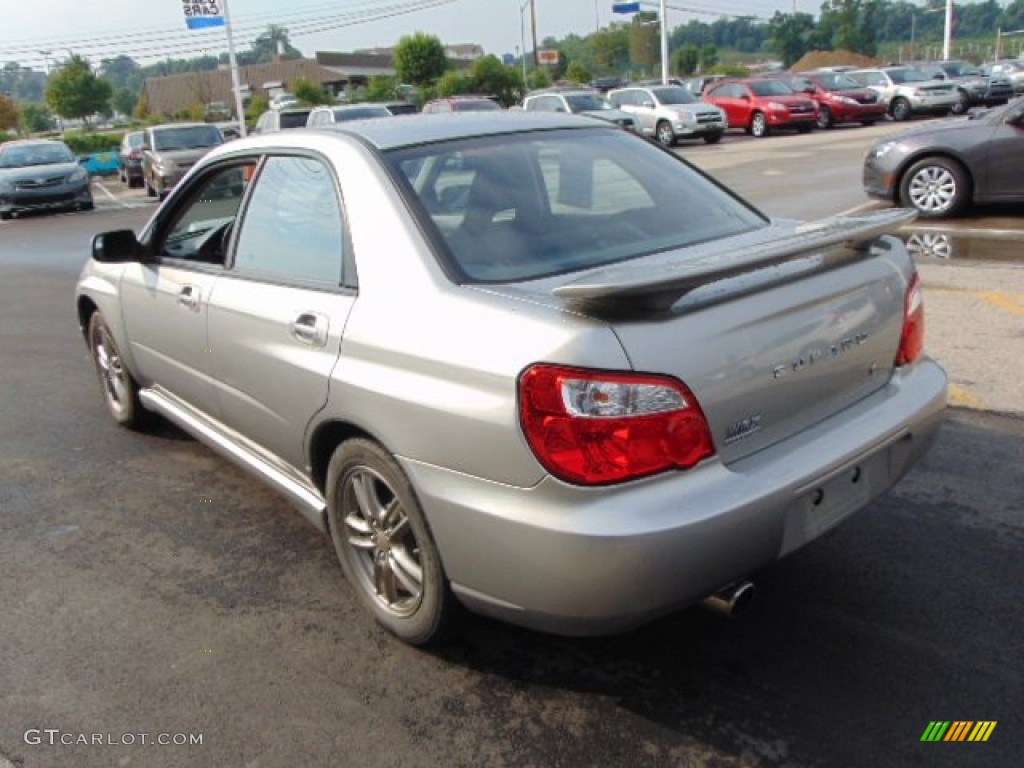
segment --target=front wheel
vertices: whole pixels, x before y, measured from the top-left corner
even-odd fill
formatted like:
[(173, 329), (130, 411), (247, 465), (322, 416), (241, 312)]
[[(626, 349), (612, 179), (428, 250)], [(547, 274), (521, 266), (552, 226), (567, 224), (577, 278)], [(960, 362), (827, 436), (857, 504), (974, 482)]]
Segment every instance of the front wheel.
[(901, 181), (899, 193), (901, 203), (905, 206), (914, 208), (923, 218), (937, 218), (954, 215), (963, 210), (971, 199), (971, 182), (969, 176), (958, 163), (943, 157), (921, 159), (908, 170)]
[(672, 147), (676, 142), (676, 137), (670, 124), (666, 121), (660, 121), (656, 128), (656, 136), (658, 140), (663, 146)]
[(762, 138), (768, 135), (768, 129), (767, 120), (764, 114), (760, 112), (755, 112), (751, 118), (750, 131), (752, 136), (756, 138)]
[(360, 602), (380, 624), (407, 643), (421, 645), (438, 639), (451, 622), (456, 606), (447, 582), (439, 554), (413, 488), (394, 458), (376, 443), (363, 439), (351, 439), (337, 447), (329, 465), (327, 483), (327, 509), (330, 532), (339, 561)]
[(114, 421), (127, 428), (136, 429), (143, 427), (150, 421), (150, 413), (143, 408), (138, 396), (139, 387), (123, 362), (117, 345), (110, 330), (99, 311), (92, 313), (88, 326), (87, 338), (91, 354), (98, 376), (102, 392), (107, 409)]
[(957, 100), (951, 108), (951, 112), (956, 115), (961, 115), (966, 114), (970, 107), (970, 99), (968, 95), (965, 91), (959, 90)]
[(829, 107), (825, 106), (821, 106), (818, 113), (817, 120), (817, 126), (822, 129), (829, 129), (834, 127), (835, 121), (832, 113)]
[(708, 144), (715, 144), (719, 142), (722, 138), (722, 133), (714, 133), (710, 134), (705, 134), (702, 139)]
[(892, 119), (896, 121), (906, 121), (912, 116), (912, 108), (909, 102), (903, 98), (896, 98), (892, 103), (890, 110)]

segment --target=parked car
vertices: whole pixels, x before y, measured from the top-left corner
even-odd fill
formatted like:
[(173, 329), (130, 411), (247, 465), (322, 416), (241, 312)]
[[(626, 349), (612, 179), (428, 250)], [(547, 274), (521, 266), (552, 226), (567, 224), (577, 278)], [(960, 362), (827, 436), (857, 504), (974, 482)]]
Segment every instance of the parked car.
[(1024, 94), (1024, 60), (1007, 59), (989, 63), (985, 65), (981, 68), (983, 74), (990, 76), (1001, 75), (1009, 78), (1014, 89), (1014, 94), (1019, 95)]
[(380, 105), (387, 109), (391, 114), (395, 116), (413, 114), (417, 114), (419, 111), (415, 104), (408, 101), (391, 101), (379, 103)]
[(384, 626), (409, 643), (426, 643), (443, 632), (459, 603), (477, 612), (556, 633), (595, 634), (623, 630), (715, 593), (733, 602), (751, 594), (749, 584), (721, 589), (806, 544), (885, 492), (923, 455), (938, 430), (946, 399), (946, 375), (924, 355), (920, 280), (901, 240), (880, 234), (909, 220), (906, 212), (890, 210), (807, 225), (769, 219), (676, 156), (593, 119), (521, 111), (442, 120), (425, 115), (254, 137), (212, 151), (141, 229), (99, 234), (77, 287), (76, 309), (112, 419), (137, 428), (151, 411), (162, 414), (278, 489), (330, 536), (356, 599)]
[(356, 104), (352, 105), (336, 106), (330, 107), (326, 106), (316, 107), (311, 110), (307, 119), (306, 127), (319, 127), (352, 120), (376, 118), (394, 116), (385, 106), (369, 104)]
[(869, 126), (886, 116), (887, 106), (872, 89), (867, 88), (840, 72), (813, 71), (778, 76), (796, 92), (806, 94), (817, 103), (817, 127), (828, 130), (838, 124), (856, 122)]
[(664, 146), (673, 146), (680, 138), (701, 138), (708, 144), (718, 143), (727, 127), (725, 112), (696, 96), (686, 89), (676, 85), (658, 86), (636, 87), (630, 86), (608, 92), (608, 97), (611, 104), (634, 117), (638, 121), (641, 134), (655, 138)]
[(760, 138), (777, 129), (794, 129), (804, 134), (815, 128), (818, 117), (816, 104), (808, 95), (797, 93), (782, 80), (762, 78), (752, 78), (723, 81), (713, 84), (705, 94), (704, 99), (724, 110), (730, 127), (744, 129), (754, 137)]
[(64, 142), (47, 140), (14, 140), (0, 143), (0, 219), (6, 220), (24, 212), (64, 209), (90, 210), (94, 208), (89, 175), (79, 164), (76, 157)]
[(730, 78), (729, 76), (720, 74), (709, 75), (692, 77), (683, 79), (681, 83), (682, 86), (696, 95), (700, 96), (713, 84)]
[(291, 129), (305, 127), (312, 107), (288, 107), (279, 109), (269, 109), (260, 116), (252, 133), (257, 134), (271, 133)]
[(142, 149), (144, 142), (144, 131), (133, 131), (125, 134), (122, 141), (119, 152), (120, 162), (120, 168), (119, 177), (121, 182), (126, 184), (130, 187), (142, 186), (144, 182), (142, 163)]
[(300, 105), (299, 100), (297, 96), (288, 92), (281, 92), (276, 94), (270, 99), (269, 104), (270, 108), (280, 110)]
[(606, 77), (598, 77), (591, 82), (590, 86), (599, 92), (606, 93), (612, 90), (629, 85), (629, 81), (617, 76), (610, 76)]
[(632, 115), (614, 107), (603, 93), (591, 89), (569, 88), (552, 88), (532, 92), (524, 99), (523, 108), (527, 111), (541, 111), (577, 114), (607, 121), (631, 131), (638, 131), (637, 122)]
[(956, 87), (958, 99), (951, 111), (955, 114), (965, 114), (970, 108), (978, 106), (994, 106), (1006, 103), (1014, 94), (1013, 85), (1008, 75), (999, 71), (986, 75), (980, 68), (967, 62), (952, 60), (935, 62), (907, 62), (929, 78), (951, 82)]
[(863, 180), (866, 193), (915, 209), (922, 217), (935, 218), (956, 215), (972, 203), (1024, 201), (1024, 102), (1012, 102), (969, 118), (928, 124), (885, 138), (874, 145), (865, 158)]
[(493, 99), (481, 96), (454, 96), (432, 100), (423, 105), (422, 112), (426, 114), (433, 114), (459, 112), (501, 111), (501, 106)]
[(162, 199), (181, 179), (196, 162), (212, 148), (224, 143), (224, 137), (215, 125), (203, 123), (173, 123), (149, 127), (145, 130), (142, 161), (143, 177), (147, 195)]
[(231, 107), (228, 103), (221, 101), (214, 101), (207, 104), (204, 111), (204, 119), (208, 122), (226, 122), (232, 120), (233, 116), (233, 111)]
[(959, 99), (957, 89), (950, 83), (933, 81), (917, 69), (901, 66), (854, 70), (844, 73), (862, 85), (875, 90), (888, 108), (888, 114), (894, 121), (906, 121), (916, 114), (942, 115), (951, 112)]

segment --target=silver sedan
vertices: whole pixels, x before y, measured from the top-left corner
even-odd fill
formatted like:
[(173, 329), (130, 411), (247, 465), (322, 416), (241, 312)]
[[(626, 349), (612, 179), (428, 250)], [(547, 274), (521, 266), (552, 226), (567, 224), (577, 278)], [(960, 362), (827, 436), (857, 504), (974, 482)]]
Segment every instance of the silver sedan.
[(908, 218), (899, 211), (806, 224), (768, 219), (674, 155), (634, 135), (586, 118), (530, 113), (496, 113), (384, 120), (253, 137), (217, 148), (198, 163), (139, 234), (124, 230), (98, 235), (76, 291), (77, 310), (110, 415), (125, 427), (142, 427), (154, 413), (170, 419), (276, 488), (331, 537), (351, 589), (380, 624), (411, 644), (440, 636), (459, 607), (555, 633), (589, 634), (619, 631), (708, 597), (728, 610), (752, 593), (744, 577), (818, 537), (886, 491), (924, 454), (943, 419), (946, 376), (923, 352), (924, 319), (920, 282), (902, 242), (883, 234)]

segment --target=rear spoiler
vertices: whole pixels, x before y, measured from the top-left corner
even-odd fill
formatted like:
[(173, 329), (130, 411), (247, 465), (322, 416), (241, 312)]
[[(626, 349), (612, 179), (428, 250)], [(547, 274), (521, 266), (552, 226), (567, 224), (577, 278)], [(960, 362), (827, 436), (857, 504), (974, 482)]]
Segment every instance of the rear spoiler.
[(914, 220), (917, 213), (904, 209), (887, 209), (856, 216), (837, 216), (801, 225), (784, 236), (731, 252), (719, 252), (709, 255), (646, 266), (632, 262), (590, 272), (578, 280), (553, 288), (552, 295), (570, 300), (587, 308), (623, 311), (665, 311), (693, 290), (709, 284), (759, 270), (776, 267), (834, 246), (841, 246), (856, 251), (867, 251), (871, 244), (881, 236), (894, 231)]

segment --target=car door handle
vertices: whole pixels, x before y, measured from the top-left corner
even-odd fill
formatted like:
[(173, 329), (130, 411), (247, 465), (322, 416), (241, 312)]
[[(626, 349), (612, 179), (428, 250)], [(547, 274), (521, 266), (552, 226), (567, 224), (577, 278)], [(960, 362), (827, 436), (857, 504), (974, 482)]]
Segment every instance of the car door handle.
[(195, 285), (184, 285), (180, 290), (177, 301), (179, 305), (181, 305), (193, 311), (199, 311), (201, 296), (201, 289)]
[(291, 335), (300, 342), (314, 346), (325, 346), (327, 342), (329, 325), (328, 317), (320, 313), (310, 312), (303, 312), (290, 325)]

